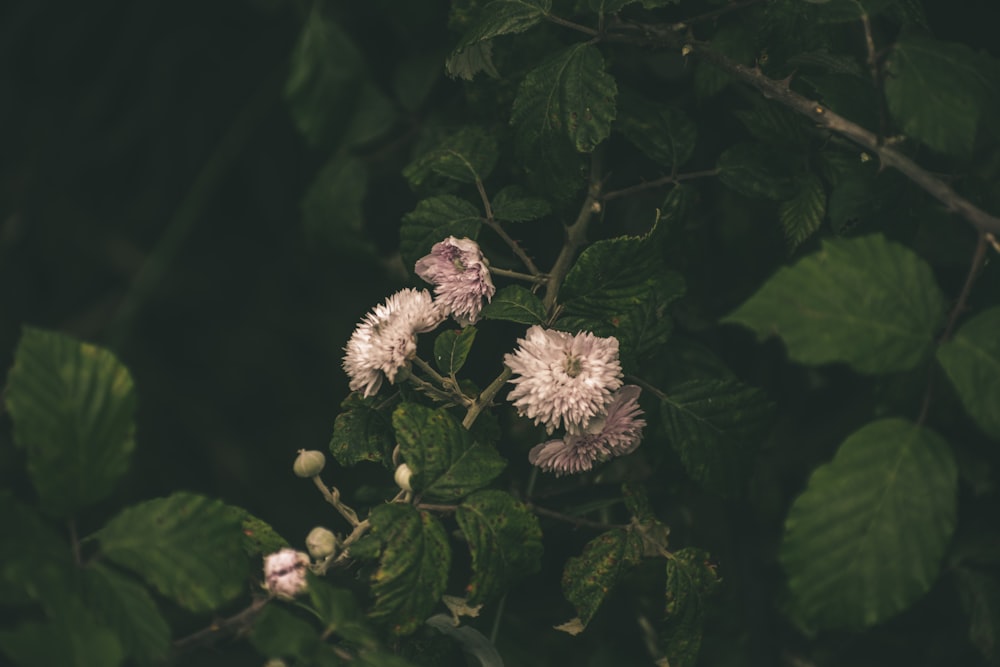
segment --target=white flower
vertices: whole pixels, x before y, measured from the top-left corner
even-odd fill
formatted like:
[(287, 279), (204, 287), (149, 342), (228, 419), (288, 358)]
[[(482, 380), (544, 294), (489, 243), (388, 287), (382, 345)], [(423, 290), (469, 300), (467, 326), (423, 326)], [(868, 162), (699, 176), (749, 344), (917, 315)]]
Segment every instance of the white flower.
[(271, 594), (284, 599), (291, 599), (307, 589), (307, 572), (310, 560), (307, 554), (289, 548), (285, 548), (266, 556), (264, 563), (264, 572), (266, 588)]
[(552, 440), (534, 447), (529, 453), (529, 461), (543, 470), (554, 473), (558, 476), (582, 472), (591, 469), (594, 463), (633, 452), (640, 444), (641, 432), (646, 423), (641, 417), (642, 411), (638, 404), (640, 388), (633, 385), (625, 385), (612, 397), (605, 416), (592, 419), (586, 433), (578, 435), (569, 434), (562, 439)]
[(615, 337), (602, 338), (585, 331), (574, 335), (533, 325), (526, 333), (525, 338), (518, 340), (519, 348), (514, 353), (505, 355), (504, 362), (516, 376), (510, 382), (518, 385), (508, 394), (519, 414), (534, 419), (535, 424), (544, 423), (548, 433), (563, 425), (571, 435), (584, 432), (592, 418), (603, 413), (612, 393), (622, 385), (622, 372), (619, 360), (619, 343)]
[(354, 391), (363, 391), (365, 398), (377, 392), (385, 376), (393, 384), (398, 371), (409, 363), (416, 352), (416, 334), (430, 331), (439, 325), (445, 317), (434, 303), (431, 294), (425, 290), (405, 289), (392, 295), (365, 316), (352, 335), (346, 347), (343, 366), (350, 378), (349, 388)]
[(429, 283), (433, 284), (438, 303), (462, 325), (476, 322), (483, 305), (483, 298), (490, 301), (495, 291), (488, 268), (488, 263), (476, 242), (467, 238), (458, 239), (450, 236), (432, 247), (431, 253), (416, 261), (415, 273)]

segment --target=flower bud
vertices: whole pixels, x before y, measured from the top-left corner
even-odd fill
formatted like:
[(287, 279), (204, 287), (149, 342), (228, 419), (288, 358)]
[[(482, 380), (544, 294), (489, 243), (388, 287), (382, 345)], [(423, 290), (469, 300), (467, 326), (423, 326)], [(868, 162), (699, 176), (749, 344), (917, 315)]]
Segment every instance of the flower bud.
[(319, 474), (323, 469), (325, 465), (325, 456), (322, 452), (315, 450), (304, 450), (300, 450), (294, 463), (293, 468), (296, 475), (303, 478), (310, 478)]
[(411, 491), (413, 490), (410, 483), (413, 473), (409, 466), (405, 463), (397, 466), (394, 476), (395, 483), (402, 489), (406, 491)]
[(335, 535), (329, 530), (323, 527), (316, 527), (310, 531), (306, 539), (306, 544), (308, 552), (314, 559), (322, 559), (335, 555), (337, 548), (337, 541)]
[(307, 554), (289, 548), (285, 548), (266, 557), (264, 563), (265, 586), (271, 594), (282, 599), (291, 599), (307, 589), (307, 572), (310, 560)]

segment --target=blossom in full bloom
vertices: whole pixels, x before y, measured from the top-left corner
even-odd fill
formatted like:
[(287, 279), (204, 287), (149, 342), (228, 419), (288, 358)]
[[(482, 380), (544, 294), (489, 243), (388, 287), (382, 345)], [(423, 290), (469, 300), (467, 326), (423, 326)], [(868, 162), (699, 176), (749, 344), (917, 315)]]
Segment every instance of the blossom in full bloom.
[(365, 397), (375, 394), (386, 377), (393, 384), (399, 370), (408, 364), (416, 353), (416, 334), (432, 330), (442, 322), (445, 316), (433, 301), (431, 294), (426, 290), (404, 289), (387, 298), (384, 303), (378, 305), (364, 317), (352, 335), (345, 348), (343, 366), (350, 378), (349, 388), (354, 391), (363, 391)]
[(633, 452), (640, 445), (641, 433), (646, 421), (640, 418), (643, 413), (637, 402), (641, 389), (634, 385), (625, 385), (614, 394), (609, 404), (605, 415), (592, 420), (584, 434), (568, 434), (562, 439), (552, 440), (534, 447), (529, 453), (529, 461), (543, 470), (560, 475), (578, 473), (591, 469), (594, 463)]
[(612, 393), (622, 386), (622, 373), (619, 357), (619, 341), (613, 337), (598, 337), (589, 332), (582, 332), (575, 335), (534, 325), (528, 329), (524, 338), (518, 340), (519, 348), (513, 353), (505, 354), (504, 362), (515, 376), (509, 381), (517, 386), (508, 395), (520, 414), (545, 425), (548, 433), (563, 425), (571, 435), (585, 432), (592, 418), (603, 413)]
[(291, 599), (307, 589), (307, 572), (310, 561), (308, 554), (288, 548), (284, 548), (265, 557), (264, 565), (265, 586), (272, 595), (285, 599)]
[(437, 302), (461, 324), (475, 323), (483, 306), (483, 299), (490, 301), (495, 292), (488, 268), (488, 263), (476, 242), (467, 238), (458, 239), (450, 236), (432, 247), (431, 253), (416, 261), (415, 273), (433, 286)]

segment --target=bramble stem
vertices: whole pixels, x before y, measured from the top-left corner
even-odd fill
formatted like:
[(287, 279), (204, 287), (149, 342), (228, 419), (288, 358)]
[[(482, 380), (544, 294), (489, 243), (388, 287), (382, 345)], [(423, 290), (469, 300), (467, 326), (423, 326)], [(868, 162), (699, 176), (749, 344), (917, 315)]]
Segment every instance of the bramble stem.
[(701, 178), (717, 176), (720, 171), (717, 169), (700, 171), (667, 176), (617, 190), (608, 192), (601, 196), (601, 200), (606, 202), (614, 199), (627, 196), (649, 189), (658, 188), (670, 184), (677, 184), (684, 181)]
[(355, 511), (345, 504), (340, 501), (340, 491), (335, 487), (328, 488), (322, 480), (320, 475), (316, 475), (311, 478), (326, 500), (338, 511), (345, 520), (353, 526), (358, 526), (360, 522)]
[(520, 280), (537, 284), (542, 284), (548, 281), (548, 276), (544, 274), (531, 275), (509, 270), (498, 268), (491, 265), (488, 270), (495, 275)]
[(493, 214), (491, 202), (488, 197), (481, 179), (477, 178), (475, 183), (482, 202), (485, 214), (484, 222), (491, 229), (507, 244), (533, 276), (537, 276), (542, 274), (533, 261), (525, 252), (518, 242), (508, 235), (502, 227), (495, 219)]

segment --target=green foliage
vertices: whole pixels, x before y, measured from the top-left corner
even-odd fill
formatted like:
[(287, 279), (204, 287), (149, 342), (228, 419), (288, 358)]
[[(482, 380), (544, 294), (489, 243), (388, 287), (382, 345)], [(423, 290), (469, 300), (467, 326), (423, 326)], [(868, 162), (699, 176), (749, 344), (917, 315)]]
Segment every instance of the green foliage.
[(392, 450), (395, 444), (390, 417), (385, 410), (385, 400), (374, 397), (365, 398), (357, 392), (351, 394), (342, 402), (341, 407), (344, 411), (337, 416), (329, 448), (332, 455), (341, 465), (350, 466), (362, 461), (370, 461), (390, 463)]
[(550, 207), (547, 201), (539, 197), (530, 196), (520, 186), (508, 186), (499, 191), (493, 198), (491, 202), (494, 218), (499, 221), (512, 222), (522, 222), (534, 220), (546, 216), (550, 211)]
[(796, 193), (794, 181), (782, 156), (771, 146), (761, 143), (744, 142), (734, 145), (721, 154), (717, 163), (720, 181), (734, 190), (748, 197), (758, 197), (776, 200), (783, 200), (792, 197)]
[(485, 486), (502, 472), (506, 464), (493, 447), (474, 442), (470, 433), (453, 419), (444, 409), (433, 410), (414, 403), (404, 403), (394, 410), (392, 421), (401, 455), (413, 472), (411, 483), (415, 491), (430, 499), (445, 501), (459, 499)]
[(505, 492), (485, 489), (470, 496), (456, 509), (456, 519), (469, 544), (472, 555), (473, 576), (468, 588), (468, 604), (473, 605), (494, 599), (509, 587), (512, 582), (539, 569), (542, 550), (542, 533), (537, 520), (524, 505)]
[(319, 172), (303, 198), (301, 204), (304, 229), (311, 238), (345, 249), (371, 252), (371, 244), (363, 238), (362, 233), (364, 219), (362, 207), (368, 180), (367, 172), (361, 160), (349, 154), (341, 152), (334, 155)]
[(468, 326), (460, 330), (447, 330), (438, 335), (435, 341), (434, 352), (435, 362), (442, 373), (453, 374), (461, 370), (472, 347), (477, 331), (474, 326)]
[(191, 611), (209, 611), (232, 599), (243, 590), (247, 569), (247, 561), (243, 553), (241, 520), (220, 502), (187, 492), (178, 492), (168, 497), (147, 501), (123, 510), (96, 533), (102, 556), (136, 573), (165, 596)]
[(756, 294), (723, 321), (742, 324), (753, 329), (761, 339), (777, 333), (787, 345), (789, 358), (801, 363), (813, 365), (843, 361), (861, 373), (877, 373), (907, 370), (922, 362), (929, 354), (944, 311), (944, 301), (929, 266), (908, 248), (876, 235), (847, 240), (841, 239), (824, 241), (822, 250), (778, 271)]
[(739, 493), (749, 472), (757, 446), (771, 423), (775, 408), (762, 391), (746, 386), (734, 379), (716, 380), (690, 380), (676, 387), (662, 400), (661, 409), (668, 437), (690, 476), (712, 490), (723, 495)]
[(79, 342), (65, 335), (26, 327), (15, 355), (15, 362), (9, 377), (6, 403), (14, 424), (14, 441), (26, 451), (29, 474), (47, 512), (62, 516), (73, 515), (107, 496), (127, 468), (135, 445), (133, 417), (136, 401), (132, 379), (128, 371), (111, 352), (93, 345)]
[(702, 550), (694, 548), (685, 548), (676, 552), (666, 562), (666, 588), (665, 623), (659, 634), (662, 649), (672, 667), (694, 667), (700, 648), (708, 601), (717, 591), (721, 583), (715, 567), (710, 561), (708, 554)]
[(351, 592), (331, 585), (317, 577), (310, 577), (308, 589), (309, 598), (323, 626), (322, 633), (325, 637), (334, 634), (363, 648), (375, 648), (378, 644), (377, 637), (367, 621), (355, 598)]
[(112, 569), (98, 563), (83, 569), (83, 598), (87, 605), (108, 628), (112, 629), (122, 645), (125, 655), (142, 665), (156, 664), (167, 658), (171, 631), (147, 589)]
[(494, 167), (498, 158), (498, 150), (496, 139), (484, 129), (476, 126), (467, 126), (445, 137), (430, 150), (419, 156), (403, 170), (403, 175), (414, 189), (422, 186), (431, 174), (464, 183), (470, 183), (487, 178)]
[(821, 181), (815, 174), (807, 173), (797, 180), (797, 193), (793, 198), (783, 202), (779, 207), (779, 217), (789, 246), (793, 249), (810, 237), (821, 227), (826, 211), (826, 192)]
[(482, 214), (473, 206), (463, 199), (450, 195), (440, 195), (421, 200), (417, 205), (414, 211), (407, 213), (403, 218), (400, 234), (400, 252), (408, 269), (414, 265), (417, 260), (429, 253), (434, 244), (449, 236), (477, 238), (482, 218)]
[(655, 105), (635, 95), (622, 95), (621, 108), (616, 126), (630, 142), (649, 157), (667, 167), (678, 168), (690, 159), (694, 151), (697, 135), (697, 127), (684, 112), (676, 108)]
[(372, 510), (370, 518), (372, 533), (382, 544), (382, 554), (378, 570), (372, 575), (372, 589), (375, 595), (375, 604), (370, 616), (388, 625), (393, 634), (405, 635), (413, 632), (438, 602), (445, 589), (451, 557), (446, 534), (439, 521), (427, 512), (419, 511), (409, 505), (389, 504), (379, 506)]
[(21, 623), (12, 630), (0, 630), (0, 650), (21, 667), (49, 667), (56, 665), (71, 667), (117, 667), (126, 656), (119, 640), (112, 631), (97, 621), (92, 613), (73, 597), (67, 597), (58, 605), (53, 607), (51, 617), (44, 621), (27, 620)]
[(486, 41), (502, 35), (524, 32), (540, 22), (551, 9), (551, 0), (493, 0), (484, 6), (481, 14), (463, 36), (456, 48), (456, 53), (478, 43)]
[(316, 657), (316, 653), (321, 649), (321, 643), (314, 628), (306, 621), (296, 616), (281, 606), (270, 604), (260, 613), (254, 624), (249, 640), (257, 650), (266, 656), (276, 658), (293, 658), (305, 661), (307, 665)]
[(985, 433), (995, 439), (1000, 439), (1000, 362), (1000, 307), (993, 307), (977, 315), (962, 326), (952, 340), (939, 345), (937, 357), (959, 395), (967, 412)]
[(581, 624), (585, 626), (591, 621), (603, 601), (628, 570), (638, 564), (643, 556), (643, 539), (635, 532), (628, 529), (618, 528), (606, 532), (588, 542), (580, 556), (568, 559), (562, 577), (562, 589), (565, 596), (576, 608)]
[(244, 551), (248, 558), (267, 555), (290, 546), (286, 540), (273, 529), (270, 525), (241, 508), (229, 506), (229, 512), (239, 517), (243, 536), (242, 545)]
[(804, 493), (796, 499), (788, 515), (780, 557), (787, 575), (791, 598), (789, 611), (804, 627), (860, 629), (883, 621), (903, 610), (927, 592), (934, 581), (956, 523), (957, 467), (947, 443), (931, 430), (894, 417), (870, 423), (846, 439), (831, 462), (815, 470)]
[(489, 304), (485, 306), (481, 312), (483, 318), (489, 320), (505, 320), (529, 325), (543, 323), (547, 318), (546, 310), (541, 300), (529, 290), (518, 285), (511, 285), (498, 290)]

